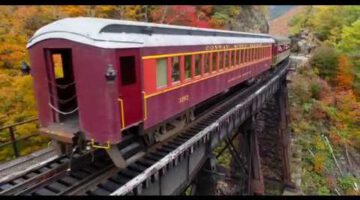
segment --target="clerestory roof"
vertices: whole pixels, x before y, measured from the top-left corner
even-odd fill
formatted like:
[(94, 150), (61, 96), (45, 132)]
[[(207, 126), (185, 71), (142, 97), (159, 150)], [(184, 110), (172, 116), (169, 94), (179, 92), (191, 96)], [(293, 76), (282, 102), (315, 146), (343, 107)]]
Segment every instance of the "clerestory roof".
[(269, 35), (265, 34), (250, 33), (220, 30), (170, 25), (130, 21), (99, 18), (83, 17), (65, 18), (51, 23), (37, 30), (27, 43), (27, 49), (39, 42), (44, 40), (57, 38), (69, 40), (93, 46), (104, 48), (128, 48), (151, 47), (161, 46), (196, 45), (234, 44), (249, 43), (274, 43), (274, 39)]

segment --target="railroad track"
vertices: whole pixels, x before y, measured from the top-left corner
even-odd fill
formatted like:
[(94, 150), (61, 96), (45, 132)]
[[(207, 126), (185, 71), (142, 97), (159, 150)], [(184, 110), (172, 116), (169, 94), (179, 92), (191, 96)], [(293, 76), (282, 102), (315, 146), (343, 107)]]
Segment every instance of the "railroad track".
[[(0, 189), (0, 195), (30, 195), (35, 196), (40, 195), (110, 195), (116, 190), (130, 181), (169, 154), (188, 141), (223, 115), (229, 110), (239, 103), (240, 99), (250, 95), (274, 74), (280, 70), (280, 66), (275, 72), (267, 74), (265, 79), (241, 90), (208, 109), (206, 113), (200, 114), (198, 118), (178, 134), (159, 145), (155, 145), (148, 150), (145, 155), (141, 157), (126, 168), (121, 170), (115, 167), (105, 151), (99, 150), (93, 154), (89, 153), (85, 155), (74, 154), (75, 158), (72, 163), (72, 170), (68, 172), (69, 164), (69, 157), (64, 156), (35, 169), (23, 175), (1, 184)], [(150, 178), (145, 181), (142, 186), (135, 190), (134, 194), (140, 193), (142, 187), (147, 187), (150, 183), (158, 180), (171, 166), (167, 165), (157, 172), (153, 173)], [(132, 143), (133, 136), (125, 136), (124, 141), (120, 146), (124, 149)], [(173, 160), (171, 165), (176, 166), (186, 157), (185, 153)], [(137, 152), (133, 149), (139, 149), (139, 147), (134, 147), (127, 152), (127, 157), (130, 157)], [(93, 157), (93, 162), (89, 162), (89, 156)], [(190, 149), (190, 152), (194, 150)]]
[[(30, 193), (39, 189), (39, 194), (44, 194), (41, 189), (43, 186), (51, 189), (54, 188), (59, 187), (63, 190), (74, 187), (75, 181), (77, 181), (76, 184), (83, 184), (83, 179), (86, 178), (93, 179), (93, 178), (101, 175), (105, 169), (108, 169), (114, 166), (112, 162), (105, 151), (101, 149), (94, 151), (90, 151), (82, 154), (76, 153), (73, 154), (71, 160), (69, 155), (65, 155), (42, 164), (32, 169), (25, 173), (20, 174), (10, 179), (0, 183), (0, 195), (25, 195)], [(128, 158), (139, 152), (139, 145), (133, 145), (138, 143), (134, 142), (134, 136), (125, 136), (123, 142), (118, 146), (124, 154), (124, 158)], [(61, 184), (49, 185), (47, 184), (55, 180)], [(38, 195), (35, 191), (32, 195)], [(54, 189), (55, 194), (58, 190)]]
[(0, 183), (4, 182), (13, 178), (14, 177), (19, 176), (26, 173), (31, 170), (48, 162), (57, 158), (58, 157), (55, 152), (51, 147), (49, 147), (35, 152), (29, 155), (22, 157), (16, 159), (8, 162), (6, 162), (0, 165)]

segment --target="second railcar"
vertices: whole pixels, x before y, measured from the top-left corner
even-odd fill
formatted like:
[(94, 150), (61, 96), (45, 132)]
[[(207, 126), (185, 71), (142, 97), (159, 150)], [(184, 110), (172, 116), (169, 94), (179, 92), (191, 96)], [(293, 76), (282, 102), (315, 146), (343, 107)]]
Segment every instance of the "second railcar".
[(273, 45), (273, 66), (276, 66), (289, 56), (290, 52), (290, 47), (291, 43), (290, 39), (286, 37), (274, 36), (273, 37), (275, 41), (275, 42)]

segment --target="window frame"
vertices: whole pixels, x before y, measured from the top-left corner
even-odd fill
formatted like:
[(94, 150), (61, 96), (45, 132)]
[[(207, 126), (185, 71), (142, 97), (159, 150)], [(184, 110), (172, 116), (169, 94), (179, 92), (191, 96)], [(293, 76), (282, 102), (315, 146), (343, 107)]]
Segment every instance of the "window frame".
[[(194, 74), (193, 72), (194, 78), (200, 78), (202, 75), (202, 54), (200, 53), (196, 53), (198, 54), (193, 54), (193, 62)], [(196, 60), (198, 56), (200, 57), (200, 61), (199, 63), (200, 67), (199, 65), (200, 71), (198, 75), (196, 72), (198, 66), (196, 66)]]
[[(168, 79), (169, 67), (168, 65), (169, 61), (168, 57), (164, 57), (162, 58), (157, 58), (156, 61), (156, 89), (159, 90), (163, 89), (168, 87), (169, 81)], [(159, 79), (158, 72), (158, 61), (162, 59), (164, 59), (166, 63), (166, 67), (165, 67), (167, 75), (166, 73), (166, 84), (159, 86), (158, 83), (158, 77)]]
[(235, 53), (237, 55), (236, 60), (236, 64), (238, 68), (240, 65), (240, 61), (241, 57), (240, 53), (240, 49), (237, 49)]
[[(212, 52), (211, 55), (211, 72), (213, 73), (217, 73), (219, 70), (219, 58), (218, 60), (219, 55), (218, 52)], [(214, 62), (214, 55), (215, 57), (216, 60)], [(215, 62), (215, 67), (214, 65)]]
[[(184, 80), (182, 81), (186, 82), (191, 81), (191, 80), (193, 77), (193, 73), (192, 69), (193, 63), (192, 65), (193, 61), (193, 55), (189, 54), (190, 55), (186, 55), (182, 56), (184, 57)], [(190, 56), (190, 76), (188, 77), (186, 77), (186, 57), (187, 57)]]
[[(63, 54), (59, 53), (50, 53), (52, 68), (53, 66), (52, 72), (53, 70), (53, 76), (55, 80), (60, 79), (64, 79), (65, 77), (64, 65), (63, 58)], [(60, 63), (56, 63), (56, 59), (57, 61), (59, 58)], [(60, 65), (57, 65), (58, 64)], [(60, 70), (57, 70), (58, 69)]]
[[(171, 86), (173, 85), (177, 85), (181, 83), (181, 56), (171, 56), (173, 57), (169, 57), (170, 62), (169, 66), (170, 64), (170, 74)], [(178, 58), (179, 70), (179, 79), (176, 81), (173, 80), (173, 69), (174, 59), (177, 58)]]
[(247, 64), (249, 61), (249, 48), (246, 48), (245, 51), (245, 63)]
[[(207, 75), (211, 73), (211, 54), (209, 53), (204, 53), (203, 56), (203, 68), (204, 70), (203, 73), (204, 71), (203, 75)], [(206, 71), (206, 66), (208, 66), (208, 71)]]
[(225, 50), (223, 54), (224, 56), (224, 62), (223, 66), (224, 70), (228, 69), (229, 67), (229, 63), (230, 59), (229, 52), (228, 50)]
[(218, 67), (219, 71), (218, 69), (219, 72), (223, 70), (224, 68), (223, 63), (224, 65), (224, 57), (223, 59), (224, 54), (223, 51), (219, 51), (218, 54)]
[(236, 65), (236, 50), (232, 50), (231, 53), (232, 51), (231, 58), (232, 62), (230, 63), (232, 64), (231, 67), (235, 67)]

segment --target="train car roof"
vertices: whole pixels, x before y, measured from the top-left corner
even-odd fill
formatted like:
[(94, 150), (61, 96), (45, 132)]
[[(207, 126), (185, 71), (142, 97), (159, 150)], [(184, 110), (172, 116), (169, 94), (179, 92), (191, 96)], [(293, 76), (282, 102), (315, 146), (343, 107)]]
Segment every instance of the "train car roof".
[(273, 40), (274, 39), (276, 43), (290, 43), (291, 41), (288, 37), (280, 36), (273, 36)]
[(168, 25), (151, 23), (120, 20), (85, 17), (78, 17), (76, 18), (65, 18), (51, 23), (37, 30), (28, 42), (27, 47), (28, 48), (41, 41), (49, 39), (65, 39), (93, 46), (104, 48), (136, 48), (145, 47), (168, 46), (204, 45), (227, 44), (256, 43), (274, 43), (274, 39), (269, 35), (265, 34), (250, 33), (200, 28), (182, 26)]

